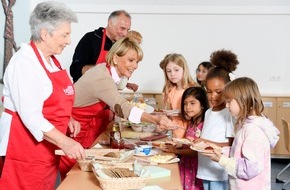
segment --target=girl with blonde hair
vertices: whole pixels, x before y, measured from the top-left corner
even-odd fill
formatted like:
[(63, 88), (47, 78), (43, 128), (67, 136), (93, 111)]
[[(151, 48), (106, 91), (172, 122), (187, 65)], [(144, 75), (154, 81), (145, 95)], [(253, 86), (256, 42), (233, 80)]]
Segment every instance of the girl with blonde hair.
[[(181, 98), (183, 93), (188, 87), (197, 86), (199, 85), (192, 79), (190, 72), (186, 61), (183, 55), (176, 53), (170, 53), (172, 54), (167, 54), (161, 62), (163, 64), (163, 68), (165, 80), (165, 82), (163, 90), (163, 94), (165, 109), (175, 110), (179, 113), (181, 106)], [(173, 130), (173, 137), (179, 138), (183, 138), (187, 127), (187, 122), (182, 120), (180, 116), (172, 116), (172, 120), (177, 124), (182, 127)]]
[(220, 154), (222, 149), (219, 147), (215, 147), (213, 153), (204, 154), (221, 165), (229, 175), (229, 187), (236, 190), (243, 189), (256, 189), (271, 190), (271, 154), (270, 150), (274, 147), (279, 139), (279, 131), (269, 119), (263, 115), (264, 108), (260, 93), (257, 85), (251, 78), (243, 77), (234, 80), (225, 86), (223, 93), (226, 99), (226, 106), (229, 110), (232, 116), (236, 117), (237, 120), (235, 124), (235, 137), (230, 152), (230, 156)]

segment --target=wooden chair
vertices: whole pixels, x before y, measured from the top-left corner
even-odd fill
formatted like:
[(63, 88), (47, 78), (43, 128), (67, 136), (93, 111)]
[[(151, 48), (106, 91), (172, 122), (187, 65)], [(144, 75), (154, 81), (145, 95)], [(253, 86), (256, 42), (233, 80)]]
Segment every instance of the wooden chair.
[[(282, 119), (283, 130), (285, 143), (285, 147), (290, 154), (290, 126), (288, 122), (282, 118), (281, 121)], [(287, 180), (283, 180), (279, 179), (280, 176), (286, 169), (290, 167), (290, 163), (282, 169), (277, 175), (276, 180), (276, 182), (283, 182), (284, 184), (282, 190), (286, 190), (286, 186), (290, 183), (290, 179)]]

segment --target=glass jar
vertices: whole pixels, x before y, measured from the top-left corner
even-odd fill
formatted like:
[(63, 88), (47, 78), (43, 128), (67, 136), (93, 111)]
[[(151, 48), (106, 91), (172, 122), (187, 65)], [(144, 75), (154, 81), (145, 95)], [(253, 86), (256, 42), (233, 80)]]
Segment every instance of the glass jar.
[(119, 123), (114, 123), (112, 129), (110, 133), (110, 147), (114, 149), (124, 149), (124, 142), (121, 137), (121, 133)]

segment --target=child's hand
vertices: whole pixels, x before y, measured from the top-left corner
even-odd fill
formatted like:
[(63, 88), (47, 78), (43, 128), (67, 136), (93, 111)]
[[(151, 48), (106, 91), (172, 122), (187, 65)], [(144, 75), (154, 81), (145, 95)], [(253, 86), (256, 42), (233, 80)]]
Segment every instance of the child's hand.
[(220, 158), (222, 154), (222, 149), (221, 147), (216, 145), (217, 144), (207, 142), (207, 144), (213, 148), (213, 151), (209, 152), (201, 152), (201, 154), (208, 157), (212, 160), (216, 162), (219, 162)]
[(162, 151), (170, 153), (176, 153), (176, 147), (174, 145), (170, 144), (166, 144), (166, 147), (160, 149), (162, 150)]

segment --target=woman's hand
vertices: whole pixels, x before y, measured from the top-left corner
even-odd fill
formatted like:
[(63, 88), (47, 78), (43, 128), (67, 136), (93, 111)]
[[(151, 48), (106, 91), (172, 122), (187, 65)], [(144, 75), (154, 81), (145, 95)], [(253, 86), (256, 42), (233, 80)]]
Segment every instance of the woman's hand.
[(81, 129), (81, 126), (79, 122), (75, 120), (71, 117), (71, 118), (68, 124), (69, 130), (71, 134), (70, 133), (70, 137), (76, 137), (79, 133)]
[(172, 121), (166, 116), (165, 115), (161, 115), (160, 117), (159, 115), (159, 119), (158, 126), (159, 124), (158, 129), (159, 130), (172, 130), (178, 128), (178, 125), (176, 124)]
[(57, 129), (55, 128), (52, 129), (52, 130), (43, 133), (44, 135), (44, 139), (57, 146), (62, 149), (67, 156), (72, 159), (85, 159), (85, 153), (84, 149), (81, 144), (72, 139), (73, 138), (68, 137)]
[(131, 90), (135, 92), (137, 91), (139, 86), (137, 84), (133, 83), (127, 83), (126, 87)]
[(85, 153), (84, 149), (81, 144), (72, 139), (68, 137), (63, 141), (63, 143), (60, 148), (64, 151), (65, 154), (71, 159), (85, 159)]
[(83, 74), (88, 70), (95, 66), (96, 65), (87, 65), (83, 66), (82, 70), (82, 74)]

